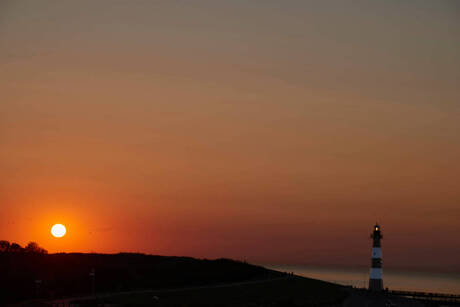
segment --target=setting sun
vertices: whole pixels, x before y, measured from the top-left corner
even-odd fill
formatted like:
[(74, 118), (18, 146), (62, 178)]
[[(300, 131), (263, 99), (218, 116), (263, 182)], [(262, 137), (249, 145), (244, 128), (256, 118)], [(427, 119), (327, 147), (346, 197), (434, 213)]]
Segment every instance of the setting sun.
[(66, 229), (64, 225), (60, 224), (56, 224), (51, 228), (51, 232), (53, 236), (58, 238), (63, 237), (66, 233)]

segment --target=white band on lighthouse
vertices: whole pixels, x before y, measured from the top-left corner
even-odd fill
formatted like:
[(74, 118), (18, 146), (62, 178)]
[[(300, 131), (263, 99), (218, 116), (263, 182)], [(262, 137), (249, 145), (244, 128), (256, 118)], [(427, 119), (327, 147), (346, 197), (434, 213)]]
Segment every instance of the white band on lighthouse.
[(381, 259), (382, 257), (381, 248), (379, 247), (373, 247), (372, 250), (372, 258), (377, 258)]
[(380, 268), (371, 268), (370, 273), (370, 279), (382, 279), (382, 269)]

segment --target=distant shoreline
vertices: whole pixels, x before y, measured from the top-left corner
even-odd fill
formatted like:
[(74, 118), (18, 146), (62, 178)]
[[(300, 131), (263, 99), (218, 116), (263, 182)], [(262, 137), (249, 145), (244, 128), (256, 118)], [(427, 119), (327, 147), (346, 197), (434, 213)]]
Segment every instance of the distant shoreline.
[[(384, 267), (383, 273), (384, 287), (394, 290), (404, 290), (453, 294), (460, 294), (460, 274), (455, 273), (436, 272), (427, 272), (385, 269)], [(369, 268), (344, 268), (333, 266), (334, 267), (303, 265), (264, 265), (265, 267), (283, 272), (293, 272), (297, 275), (333, 282), (343, 285), (361, 288), (367, 288), (369, 273)]]

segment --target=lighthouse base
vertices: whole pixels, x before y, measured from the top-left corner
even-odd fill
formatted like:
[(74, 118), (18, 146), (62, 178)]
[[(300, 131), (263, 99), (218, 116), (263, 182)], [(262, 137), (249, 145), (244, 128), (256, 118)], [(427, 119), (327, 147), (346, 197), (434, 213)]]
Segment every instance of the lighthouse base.
[(381, 279), (370, 279), (369, 282), (369, 290), (374, 291), (382, 291), (383, 289), (383, 280)]

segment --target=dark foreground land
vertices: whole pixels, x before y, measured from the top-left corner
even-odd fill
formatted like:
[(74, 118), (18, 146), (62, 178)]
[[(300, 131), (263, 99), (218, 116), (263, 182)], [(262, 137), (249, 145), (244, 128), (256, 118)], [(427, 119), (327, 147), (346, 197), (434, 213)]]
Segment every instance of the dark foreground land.
[[(96, 302), (113, 306), (234, 306), (341, 306), (342, 302), (348, 295), (342, 287), (327, 283), (311, 279), (293, 276), (286, 276), (273, 279), (216, 285), (196, 288), (174, 289), (161, 291), (149, 291), (138, 293), (128, 293), (99, 298)], [(83, 305), (84, 301), (74, 301)]]
[[(226, 259), (206, 260), (183, 257), (169, 257), (138, 254), (44, 254), (22, 253), (1, 253), (0, 261), (0, 305), (15, 304), (19, 302), (29, 302), (28, 306), (37, 306), (44, 302), (61, 302), (70, 303), (79, 299), (64, 299), (86, 297), (80, 304), (87, 305), (92, 301), (93, 293), (99, 298), (98, 303), (110, 303), (129, 306), (134, 305), (148, 306), (155, 304), (161, 306), (209, 306), (205, 304), (218, 304), (225, 307), (227, 301), (244, 302), (285, 302), (299, 298), (303, 302), (327, 303), (338, 302), (344, 299), (347, 295), (341, 286), (305, 278), (294, 278), (286, 274), (242, 262)], [(152, 301), (152, 296), (158, 296), (160, 301)], [(121, 291), (128, 294), (113, 296)]]
[(438, 302), (425, 302), (393, 296), (385, 293), (377, 294), (317, 280), (295, 276), (228, 259), (204, 260), (182, 257), (168, 257), (137, 254), (116, 254), (112, 255), (94, 254), (0, 254), (0, 306), (80, 306), (184, 306), (238, 306), (342, 306), (349, 307), (372, 306), (381, 307), (396, 306), (444, 306)]
[(374, 293), (363, 290), (348, 288), (326, 283), (316, 280), (295, 276), (287, 276), (283, 278), (200, 287), (180, 289), (158, 290), (103, 295), (96, 298), (86, 298), (82, 299), (53, 301), (50, 305), (55, 306), (84, 306), (171, 306), (232, 306), (243, 307), (270, 306), (274, 307), (281, 306), (291, 307), (299, 306), (360, 307), (425, 307), (460, 306), (460, 303), (451, 301), (420, 300), (393, 295), (385, 292), (379, 293)]

